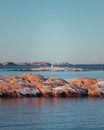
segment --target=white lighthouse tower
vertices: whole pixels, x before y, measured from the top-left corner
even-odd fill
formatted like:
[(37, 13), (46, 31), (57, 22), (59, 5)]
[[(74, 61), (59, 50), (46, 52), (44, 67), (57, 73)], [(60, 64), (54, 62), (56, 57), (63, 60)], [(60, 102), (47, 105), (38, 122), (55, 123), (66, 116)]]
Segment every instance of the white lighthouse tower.
[(51, 68), (52, 70), (54, 67), (52, 63)]

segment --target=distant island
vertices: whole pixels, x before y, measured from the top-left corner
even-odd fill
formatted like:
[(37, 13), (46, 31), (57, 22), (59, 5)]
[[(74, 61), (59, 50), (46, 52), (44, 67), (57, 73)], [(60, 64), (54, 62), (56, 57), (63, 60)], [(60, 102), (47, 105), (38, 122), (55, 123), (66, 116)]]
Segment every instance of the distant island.
[(3, 68), (9, 68), (10, 65), (10, 70), (12, 69), (14, 71), (99, 71), (97, 70), (102, 71), (104, 71), (104, 64), (72, 64), (67, 62), (57, 63), (52, 64), (52, 63), (41, 61), (43, 62), (17, 62), (19, 63), (13, 62), (6, 62), (0, 63), (0, 66)]
[(28, 65), (39, 66), (46, 66), (44, 67), (48, 66), (46, 67), (51, 66), (51, 63), (45, 62), (30, 62), (32, 63), (28, 62), (17, 62), (19, 63), (11, 62), (2, 62), (4, 63), (0, 63), (0, 65), (4, 66), (8, 66), (13, 65), (11, 66), (15, 65), (13, 66), (20, 65), (25, 65), (30, 66)]
[[(2, 62), (4, 63), (0, 63), (1, 66), (5, 66), (14, 65), (27, 65), (30, 66), (28, 65), (35, 66), (40, 66), (45, 67), (49, 67), (53, 64), (52, 63), (44, 62)], [(52, 65), (57, 66), (70, 66), (71, 64), (67, 62), (63, 62), (61, 63), (55, 63)]]
[(52, 63), (47, 62), (43, 61), (44, 62), (6, 62), (0, 63), (0, 66), (11, 66), (15, 65), (13, 66), (17, 65), (21, 65), (34, 66), (38, 66), (47, 67), (51, 67), (53, 65), (55, 67), (64, 67), (64, 66), (68, 67), (74, 65), (74, 66), (79, 65), (86, 65), (90, 66), (94, 65), (92, 66), (96, 65), (94, 66), (99, 65), (100, 66), (104, 65), (104, 64), (72, 64), (67, 62), (57, 63), (52, 64)]

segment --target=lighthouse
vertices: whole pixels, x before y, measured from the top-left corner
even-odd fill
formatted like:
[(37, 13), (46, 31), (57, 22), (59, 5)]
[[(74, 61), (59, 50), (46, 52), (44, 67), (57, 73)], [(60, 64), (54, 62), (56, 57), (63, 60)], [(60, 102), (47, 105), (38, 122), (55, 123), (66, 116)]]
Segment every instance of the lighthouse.
[(53, 70), (54, 67), (52, 63), (51, 67)]

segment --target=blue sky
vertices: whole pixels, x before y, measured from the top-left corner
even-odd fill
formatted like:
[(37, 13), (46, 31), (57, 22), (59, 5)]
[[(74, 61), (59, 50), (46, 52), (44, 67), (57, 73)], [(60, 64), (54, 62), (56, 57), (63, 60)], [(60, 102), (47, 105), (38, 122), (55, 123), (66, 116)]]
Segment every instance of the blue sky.
[(104, 63), (104, 0), (0, 0), (0, 62), (8, 61), (19, 62), (47, 61), (52, 63), (59, 62), (82, 63)]

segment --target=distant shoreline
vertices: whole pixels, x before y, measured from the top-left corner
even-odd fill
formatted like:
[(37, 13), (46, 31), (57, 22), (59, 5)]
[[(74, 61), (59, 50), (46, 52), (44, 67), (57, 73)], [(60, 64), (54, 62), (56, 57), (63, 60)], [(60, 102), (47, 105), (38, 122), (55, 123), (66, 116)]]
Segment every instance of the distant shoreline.
[(53, 65), (55, 67), (67, 66), (65, 67), (74, 66), (80, 66), (80, 65), (84, 66), (88, 65), (86, 66), (104, 66), (103, 62), (102, 64), (72, 64), (67, 62), (57, 63), (51, 64), (53, 63), (45, 62), (2, 62), (4, 63), (0, 63), (0, 66), (21, 66), (25, 65), (30, 66), (39, 66), (48, 67)]
[(47, 67), (42, 67), (44, 68), (40, 67), (39, 68), (35, 68), (25, 69), (24, 68), (20, 69), (12, 69), (12, 71), (67, 71), (65, 72), (70, 71), (88, 71), (90, 70), (78, 68), (68, 68), (54, 67), (55, 68)]
[(82, 72), (85, 71), (104, 71), (104, 64), (71, 64), (66, 62), (64, 63), (57, 63), (53, 64), (46, 62), (39, 62), (25, 63), (21, 63), (7, 62), (3, 62), (5, 63), (0, 63), (0, 69), (11, 71), (79, 71), (77, 72), (82, 71)]

